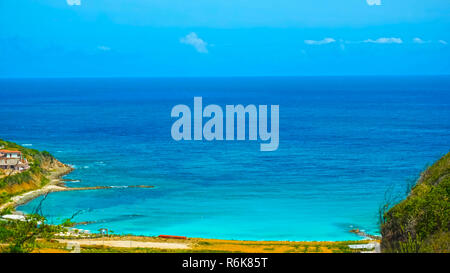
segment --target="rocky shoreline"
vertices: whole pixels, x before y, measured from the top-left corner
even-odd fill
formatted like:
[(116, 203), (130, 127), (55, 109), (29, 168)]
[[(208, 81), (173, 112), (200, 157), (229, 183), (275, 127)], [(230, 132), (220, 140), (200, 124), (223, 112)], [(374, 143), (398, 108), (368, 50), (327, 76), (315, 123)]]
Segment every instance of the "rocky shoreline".
[(141, 185), (119, 186), (104, 186), (82, 187), (68, 187), (66, 186), (62, 177), (68, 174), (75, 169), (69, 166), (70, 165), (63, 164), (63, 166), (56, 169), (52, 171), (48, 177), (51, 181), (46, 185), (39, 189), (29, 191), (12, 197), (10, 202), (5, 203), (0, 205), (0, 211), (9, 207), (15, 208), (18, 206), (23, 205), (27, 203), (40, 196), (48, 194), (48, 193), (66, 191), (72, 191), (95, 190), (109, 189), (122, 188), (153, 188), (154, 186)]

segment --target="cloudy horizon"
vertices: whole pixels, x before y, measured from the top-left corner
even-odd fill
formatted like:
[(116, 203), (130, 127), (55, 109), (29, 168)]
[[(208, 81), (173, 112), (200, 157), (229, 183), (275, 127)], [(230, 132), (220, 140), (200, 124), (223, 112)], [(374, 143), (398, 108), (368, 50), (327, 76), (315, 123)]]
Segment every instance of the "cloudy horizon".
[(320, 5), (313, 1), (282, 0), (275, 6), (268, 0), (243, 2), (235, 0), (214, 2), (203, 0), (188, 3), (180, 0), (161, 1), (121, 0), (110, 2), (103, 0), (94, 1), (82, 0), (37, 1), (24, 0), (20, 4), (12, 0), (5, 0), (0, 3), (0, 62), (0, 77), (141, 76), (214, 76), (377, 75), (449, 74), (450, 43), (450, 2), (442, 0), (426, 2), (400, 0), (396, 1), (361, 0), (343, 3), (329, 0)]

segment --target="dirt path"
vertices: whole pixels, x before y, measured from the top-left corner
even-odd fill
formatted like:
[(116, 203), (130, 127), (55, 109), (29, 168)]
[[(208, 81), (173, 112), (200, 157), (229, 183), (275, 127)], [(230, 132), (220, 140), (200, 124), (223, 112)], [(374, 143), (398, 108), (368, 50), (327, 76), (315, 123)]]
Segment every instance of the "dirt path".
[(58, 239), (57, 242), (61, 243), (73, 245), (88, 246), (103, 246), (123, 248), (147, 248), (170, 249), (190, 249), (189, 245), (185, 243), (180, 243), (158, 242), (146, 242), (142, 241), (122, 240), (96, 240), (82, 239), (76, 240)]

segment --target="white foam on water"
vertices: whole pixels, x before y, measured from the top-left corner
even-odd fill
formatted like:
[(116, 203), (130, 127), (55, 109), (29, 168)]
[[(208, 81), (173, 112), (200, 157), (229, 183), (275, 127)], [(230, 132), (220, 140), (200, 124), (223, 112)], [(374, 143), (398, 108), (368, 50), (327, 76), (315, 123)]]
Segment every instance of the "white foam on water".
[(70, 180), (68, 181), (64, 181), (67, 182), (74, 183), (78, 183), (82, 181), (78, 180)]

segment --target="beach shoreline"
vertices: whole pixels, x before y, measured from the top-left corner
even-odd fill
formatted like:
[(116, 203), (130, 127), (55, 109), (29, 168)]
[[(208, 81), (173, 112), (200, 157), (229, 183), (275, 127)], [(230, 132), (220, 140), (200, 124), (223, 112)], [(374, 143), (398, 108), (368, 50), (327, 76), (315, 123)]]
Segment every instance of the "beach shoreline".
[[(276, 252), (280, 253), (291, 252), (310, 252), (327, 253), (339, 251), (351, 244), (379, 244), (379, 238), (375, 238), (366, 234), (349, 231), (361, 236), (361, 239), (350, 241), (281, 241), (265, 240), (261, 241), (245, 240), (229, 240), (213, 238), (186, 238), (182, 239), (164, 238), (158, 236), (124, 235), (103, 235), (99, 233), (84, 233), (83, 230), (76, 228), (71, 228), (67, 234), (55, 237), (53, 241), (42, 243), (47, 246), (41, 249), (45, 252), (69, 252), (67, 247), (74, 245), (80, 246), (84, 251), (105, 252), (156, 252), (160, 251), (169, 252), (263, 252), (272, 253)], [(112, 189), (117, 188), (117, 186), (71, 187), (66, 186), (64, 176), (72, 172), (74, 168), (66, 164), (62, 164), (53, 170), (46, 176), (49, 180), (48, 184), (40, 188), (22, 193), (12, 197), (10, 201), (0, 205), (0, 211), (8, 208), (13, 208), (13, 214), (18, 213), (15, 209), (19, 206), (27, 203), (38, 197), (54, 192), (71, 191)], [(152, 188), (155, 186), (136, 185), (134, 186), (123, 186), (129, 188)]]
[[(72, 187), (66, 186), (66, 182), (72, 181), (69, 179), (64, 179), (64, 177), (76, 169), (69, 164), (65, 164), (52, 157), (40, 171), (40, 179), (45, 178), (48, 182), (44, 185), (38, 188), (30, 189), (10, 197), (10, 200), (0, 205), (0, 211), (6, 210), (7, 214), (14, 214), (23, 217), (24, 212), (16, 211), (17, 207), (25, 204), (41, 196), (54, 192), (71, 191), (98, 190), (124, 188), (154, 188), (154, 186), (145, 185), (109, 186)], [(203, 244), (208, 245), (226, 244), (228, 249), (233, 249), (236, 247), (230, 245), (255, 244), (259, 245), (270, 244), (275, 245), (284, 244), (285, 241), (278, 241), (264, 240), (260, 241), (248, 240), (230, 240), (214, 238), (209, 239), (205, 238), (188, 238), (188, 242), (194, 240), (196, 243), (199, 239)], [(156, 243), (160, 242), (164, 242), (164, 238), (160, 238), (153, 236), (143, 236), (135, 234), (126, 235), (126, 241), (133, 240), (137, 240), (143, 242), (156, 240)], [(360, 236), (354, 241), (375, 240), (379, 239), (373, 236), (354, 230), (355, 231), (348, 231)], [(334, 240), (336, 241), (292, 241), (288, 243), (294, 243), (311, 244), (316, 243), (325, 244), (335, 242), (343, 243), (344, 241)], [(81, 222), (79, 223), (73, 223), (73, 227), (69, 233), (73, 235), (82, 230), (74, 227), (88, 223), (86, 222)], [(96, 232), (91, 233), (88, 231), (86, 239), (91, 240), (103, 235)], [(121, 242), (124, 235), (113, 235), (113, 238), (120, 239)], [(95, 246), (99, 244), (98, 242), (89, 242), (88, 244)], [(119, 246), (124, 243), (117, 242), (118, 246), (114, 243), (109, 247)], [(142, 246), (147, 245), (144, 242)], [(83, 240), (81, 237), (77, 239)], [(127, 242), (125, 245), (129, 245)], [(263, 249), (259, 249), (261, 252)]]
[(70, 165), (63, 164), (62, 167), (58, 167), (54, 170), (50, 171), (50, 175), (45, 176), (50, 180), (48, 184), (38, 189), (27, 191), (23, 193), (13, 196), (10, 201), (0, 205), (0, 211), (9, 207), (15, 208), (18, 206), (25, 204), (38, 197), (46, 194), (52, 192), (63, 191), (67, 188), (62, 182), (62, 177), (68, 174), (75, 169), (69, 166)]
[[(51, 171), (47, 177), (50, 181), (48, 184), (38, 189), (33, 190), (22, 193), (12, 197), (10, 201), (0, 205), (0, 211), (1, 211), (9, 207), (16, 208), (21, 205), (23, 205), (39, 197), (53, 192), (72, 191), (96, 190), (113, 189), (119, 186), (103, 186), (81, 187), (68, 187), (65, 185), (63, 177), (69, 174), (75, 169), (69, 165), (63, 164), (63, 166)], [(139, 185), (132, 185), (123, 187), (127, 188), (152, 188), (155, 186)]]
[[(12, 197), (10, 201), (0, 205), (0, 211), (1, 211), (7, 208), (13, 208), (17, 214), (16, 208), (29, 202), (39, 197), (53, 192), (72, 191), (95, 190), (113, 189), (119, 186), (103, 186), (81, 187), (68, 187), (64, 184), (66, 180), (63, 177), (71, 173), (74, 169), (74, 168), (64, 163), (63, 166), (51, 171), (47, 177), (50, 181), (49, 183), (41, 188), (25, 192)], [(232, 240), (213, 238), (189, 238), (189, 240), (193, 239), (197, 240), (219, 242), (240, 243), (245, 242), (249, 243), (259, 242), (259, 244), (288, 242), (288, 241), (282, 241), (264, 240), (260, 241), (248, 240)], [(379, 236), (375, 236), (351, 230), (349, 232), (360, 236), (360, 240), (352, 240), (354, 241), (380, 240)], [(153, 240), (156, 238), (158, 240), (162, 239), (154, 236), (146, 236), (130, 234), (131, 235), (126, 235), (128, 240), (147, 241), (148, 239)], [(343, 242), (338, 240), (334, 241), (289, 241), (292, 243), (334, 243)], [(138, 185), (133, 185), (129, 186), (122, 186), (126, 188), (154, 188), (154, 186)], [(94, 233), (88, 233), (95, 236), (100, 234)], [(75, 226), (84, 225), (80, 223), (76, 223)], [(77, 239), (82, 241), (87, 239)], [(117, 236), (121, 237), (121, 235), (113, 235)], [(91, 243), (95, 245), (99, 243)]]

